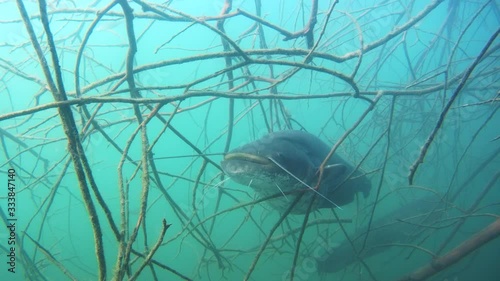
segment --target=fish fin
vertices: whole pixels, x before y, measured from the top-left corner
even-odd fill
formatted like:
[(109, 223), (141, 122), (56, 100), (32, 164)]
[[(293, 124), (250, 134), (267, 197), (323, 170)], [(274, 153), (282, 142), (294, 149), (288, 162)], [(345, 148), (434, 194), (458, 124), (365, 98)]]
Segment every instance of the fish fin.
[[(323, 174), (321, 180), (322, 183), (320, 188), (322, 191), (329, 199), (328, 201), (332, 201), (336, 198), (332, 195), (339, 183), (344, 178), (347, 171), (347, 166), (343, 164), (331, 164), (324, 167)], [(327, 202), (323, 202), (320, 208), (331, 207)], [(319, 167), (317, 170), (317, 177), (319, 174)], [(336, 202), (335, 204), (337, 207), (338, 205)]]
[(331, 164), (324, 167), (324, 172), (326, 175), (326, 177), (335, 177), (337, 178), (346, 173), (347, 168), (345, 165), (341, 164)]

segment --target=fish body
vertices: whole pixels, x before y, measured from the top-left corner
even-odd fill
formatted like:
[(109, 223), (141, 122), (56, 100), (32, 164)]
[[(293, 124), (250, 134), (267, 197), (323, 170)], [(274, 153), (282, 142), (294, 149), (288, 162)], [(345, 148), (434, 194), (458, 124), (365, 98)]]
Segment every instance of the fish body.
[(439, 208), (440, 201), (438, 197), (427, 196), (415, 200), (400, 207), (379, 218), (374, 220), (369, 230), (366, 226), (360, 228), (354, 233), (350, 234), (350, 238), (352, 243), (346, 240), (334, 247), (327, 249), (327, 254), (317, 258), (317, 266), (318, 272), (323, 274), (337, 272), (344, 269), (348, 266), (357, 262), (359, 258), (365, 259), (388, 250), (391, 244), (405, 243), (411, 243), (425, 231), (429, 229), (424, 226), (434, 224), (443, 214), (445, 209)]
[(319, 167), (330, 151), (330, 147), (317, 137), (309, 133), (301, 131), (290, 130), (271, 133), (257, 140), (244, 145), (233, 150), (226, 154), (221, 164), (224, 171), (233, 180), (243, 185), (250, 186), (261, 198), (282, 193), (287, 194), (268, 201), (273, 208), (282, 211), (286, 209), (297, 195), (304, 193), (301, 199), (291, 213), (305, 213), (312, 197), (318, 193), (312, 210), (322, 208), (330, 208), (347, 204), (353, 201), (356, 193), (360, 192), (367, 198), (371, 187), (370, 181), (359, 171), (355, 171), (353, 166), (339, 156), (335, 154), (329, 160), (322, 176), (319, 187), (315, 192), (310, 189), (317, 186), (319, 175)]

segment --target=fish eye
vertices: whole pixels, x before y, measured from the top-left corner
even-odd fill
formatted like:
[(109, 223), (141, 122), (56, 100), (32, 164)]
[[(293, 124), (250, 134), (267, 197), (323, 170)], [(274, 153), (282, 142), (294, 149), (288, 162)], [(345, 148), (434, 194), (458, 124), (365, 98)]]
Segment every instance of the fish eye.
[(285, 157), (283, 153), (279, 152), (278, 151), (275, 155), (275, 157), (278, 161), (279, 158), (279, 160), (283, 160)]

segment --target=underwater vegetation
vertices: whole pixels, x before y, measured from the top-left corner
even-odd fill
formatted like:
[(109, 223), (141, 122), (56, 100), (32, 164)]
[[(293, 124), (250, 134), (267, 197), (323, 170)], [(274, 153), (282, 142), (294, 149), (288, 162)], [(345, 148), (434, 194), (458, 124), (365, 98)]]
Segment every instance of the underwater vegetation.
[(5, 280), (489, 280), (498, 280), (500, 252), (500, 119), (500, 10), (496, 0), (355, 0), (341, 1), (183, 0), (149, 1), (136, 0), (54, 1), (15, 1), (0, 1), (0, 217), (4, 225), (0, 232), (0, 279)]

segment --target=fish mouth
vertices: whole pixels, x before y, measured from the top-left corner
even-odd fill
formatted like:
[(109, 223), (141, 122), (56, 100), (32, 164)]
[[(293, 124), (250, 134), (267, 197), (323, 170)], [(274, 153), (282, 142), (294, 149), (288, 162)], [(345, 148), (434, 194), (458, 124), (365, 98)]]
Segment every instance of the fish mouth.
[(225, 155), (222, 163), (222, 168), (227, 175), (231, 176), (235, 180), (241, 183), (247, 184), (249, 179), (260, 178), (262, 175), (271, 173), (276, 170), (275, 165), (272, 161), (265, 157), (249, 153), (241, 152), (233, 152)]
[(230, 177), (235, 182), (250, 187), (263, 196), (273, 195), (277, 193), (276, 186), (276, 182), (285, 187), (290, 186), (283, 181), (283, 176), (287, 176), (267, 157), (250, 153), (242, 152), (230, 152), (224, 156), (221, 166), (224, 173)]
[(253, 154), (240, 152), (235, 152), (237, 153), (229, 153), (224, 156), (224, 161), (233, 161), (231, 160), (240, 161), (246, 161), (262, 165), (267, 165), (272, 166), (274, 163), (267, 158)]

